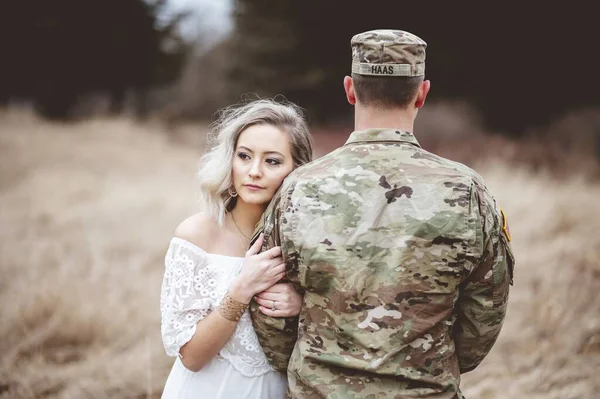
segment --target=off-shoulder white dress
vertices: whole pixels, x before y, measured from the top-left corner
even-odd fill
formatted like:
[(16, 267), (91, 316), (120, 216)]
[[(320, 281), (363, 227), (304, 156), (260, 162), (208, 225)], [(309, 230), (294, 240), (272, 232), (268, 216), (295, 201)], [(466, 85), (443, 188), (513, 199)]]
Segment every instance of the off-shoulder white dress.
[(205, 398), (210, 399), (283, 399), (287, 388), (287, 381), (285, 376), (271, 367), (267, 360), (255, 334), (248, 311), (242, 317), (232, 337), (218, 355), (198, 372), (193, 372), (185, 368), (178, 357), (180, 348), (192, 338), (196, 330), (196, 323), (205, 317), (218, 306), (226, 293), (234, 277), (239, 273), (243, 258), (210, 254), (190, 242), (173, 237), (165, 258), (165, 271), (162, 285), (160, 305), (162, 318), (161, 329), (163, 343), (168, 356), (177, 356), (164, 388), (162, 398), (169, 399)]

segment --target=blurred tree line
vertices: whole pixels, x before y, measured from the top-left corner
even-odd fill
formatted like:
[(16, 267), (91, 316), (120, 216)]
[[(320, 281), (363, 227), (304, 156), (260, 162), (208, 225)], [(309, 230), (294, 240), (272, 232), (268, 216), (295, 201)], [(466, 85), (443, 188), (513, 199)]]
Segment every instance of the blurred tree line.
[[(567, 111), (600, 104), (600, 97), (596, 96), (597, 64), (592, 62), (595, 37), (589, 31), (594, 15), (573, 4), (569, 7), (510, 1), (491, 3), (469, 0), (458, 2), (426, 2), (303, 0), (232, 0), (234, 29), (227, 39), (208, 49), (196, 43), (187, 43), (178, 35), (177, 25), (186, 15), (179, 15), (166, 22), (159, 19), (167, 0), (13, 0), (0, 3), (0, 46), (2, 53), (0, 80), (0, 104), (19, 98), (32, 99), (43, 115), (68, 118), (70, 109), (89, 93), (108, 92), (113, 112), (121, 112), (126, 93), (134, 93), (139, 114), (149, 110), (174, 118), (208, 118), (221, 106), (237, 102), (246, 92), (268, 97), (280, 94), (306, 108), (313, 124), (349, 123), (352, 108), (346, 103), (341, 81), (351, 68), (350, 38), (356, 33), (377, 28), (397, 28), (414, 32), (428, 42), (426, 75), (432, 82), (431, 100), (458, 99), (474, 104), (490, 128), (520, 134), (526, 127), (546, 124)], [(198, 41), (209, 41), (209, 30)], [(162, 100), (156, 100), (156, 89), (162, 95)]]
[(432, 81), (431, 99), (464, 99), (476, 106), (489, 126), (517, 133), (526, 126), (548, 123), (559, 114), (586, 106), (599, 104), (597, 70), (599, 66), (593, 53), (597, 36), (589, 28), (596, 25), (594, 13), (588, 12), (577, 2), (567, 5), (551, 5), (546, 3), (506, 1), (493, 3), (470, 0), (455, 2), (412, 2), (347, 0), (343, 2), (327, 0), (280, 1), (262, 0), (235, 0), (236, 31), (232, 37), (233, 54), (231, 76), (237, 90), (271, 94), (282, 93), (307, 108), (312, 118), (320, 122), (334, 121), (349, 112), (342, 89), (342, 77), (350, 73), (351, 57), (350, 40), (353, 35), (366, 30), (383, 28), (408, 30), (423, 38), (428, 44), (426, 77)]
[(135, 112), (142, 115), (147, 111), (146, 94), (150, 87), (169, 83), (176, 79), (187, 52), (187, 45), (177, 34), (176, 25), (185, 15), (176, 15), (169, 21), (160, 21), (159, 16), (167, 1), (119, 0), (5, 0), (0, 3), (0, 46), (2, 57), (0, 77), (0, 105), (22, 100), (31, 101), (38, 112), (50, 118), (68, 118), (73, 108), (86, 96), (97, 92), (104, 93), (109, 100), (110, 111), (117, 113), (122, 112), (127, 94), (133, 94)]

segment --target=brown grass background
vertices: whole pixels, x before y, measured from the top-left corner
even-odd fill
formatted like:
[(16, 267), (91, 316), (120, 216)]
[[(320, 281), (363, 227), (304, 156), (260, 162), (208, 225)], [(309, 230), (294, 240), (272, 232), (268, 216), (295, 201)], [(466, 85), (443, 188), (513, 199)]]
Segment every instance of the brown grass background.
[[(167, 128), (158, 123), (137, 123), (129, 119), (95, 119), (68, 125), (46, 123), (25, 112), (0, 112), (0, 352), (0, 398), (159, 398), (173, 359), (165, 356), (160, 339), (159, 297), (164, 255), (174, 227), (195, 210), (195, 169), (204, 144), (202, 125), (184, 125)], [(600, 183), (568, 167), (556, 168), (526, 167), (517, 160), (551, 157), (552, 153), (531, 149), (528, 155), (519, 150), (522, 146), (476, 132), (467, 138), (457, 133), (467, 128), (464, 118), (445, 124), (445, 134), (466, 145), (455, 146), (457, 159), (464, 157), (482, 174), (509, 217), (517, 266), (506, 321), (498, 342), (479, 368), (463, 377), (462, 388), (468, 398), (599, 398), (600, 392), (600, 307)], [(317, 157), (344, 142), (345, 136), (316, 130)], [(430, 137), (423, 138), (433, 148), (451, 150)], [(450, 111), (437, 108), (439, 119)]]

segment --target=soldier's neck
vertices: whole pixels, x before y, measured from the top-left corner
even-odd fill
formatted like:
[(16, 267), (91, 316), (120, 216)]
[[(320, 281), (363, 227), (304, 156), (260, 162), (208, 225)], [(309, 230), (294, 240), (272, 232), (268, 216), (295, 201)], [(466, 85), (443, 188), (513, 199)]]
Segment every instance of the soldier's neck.
[(397, 129), (407, 131), (413, 133), (415, 116), (414, 113), (406, 109), (384, 109), (373, 107), (361, 107), (355, 106), (355, 130), (359, 131), (376, 128)]

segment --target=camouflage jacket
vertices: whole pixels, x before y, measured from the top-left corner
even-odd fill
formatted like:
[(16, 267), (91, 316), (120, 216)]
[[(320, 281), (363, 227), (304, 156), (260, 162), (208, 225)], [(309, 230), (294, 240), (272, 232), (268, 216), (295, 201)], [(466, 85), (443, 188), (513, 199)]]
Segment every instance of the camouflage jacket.
[(504, 217), (480, 176), (469, 168), (423, 150), (411, 133), (397, 130), (372, 129), (354, 132), (344, 146), (294, 171), (286, 180), (266, 211), (254, 234), (265, 232), (264, 249), (281, 244), (289, 280), (305, 293), (300, 318), (279, 319), (267, 317), (258, 311), (256, 303), (250, 305), (253, 324), (267, 357), (277, 369), (288, 372), (290, 398), (403, 398), (407, 397), (460, 398), (460, 374), (475, 368), (489, 352), (499, 334), (505, 315), (514, 262)]

